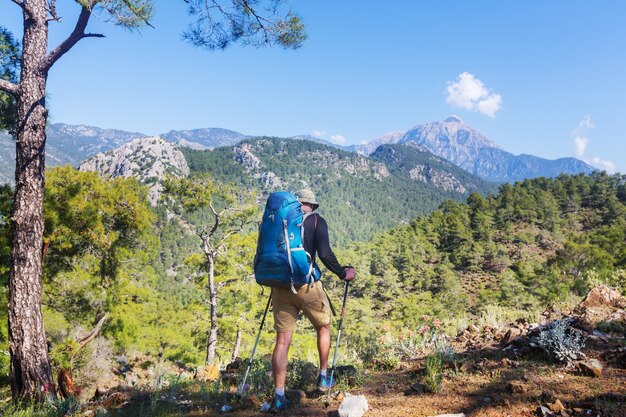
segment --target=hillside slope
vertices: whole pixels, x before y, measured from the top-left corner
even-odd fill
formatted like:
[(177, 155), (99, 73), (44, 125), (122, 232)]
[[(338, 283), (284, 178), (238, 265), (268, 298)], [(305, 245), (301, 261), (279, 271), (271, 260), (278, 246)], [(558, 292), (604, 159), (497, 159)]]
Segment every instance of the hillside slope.
[(374, 233), (388, 228), (398, 223), (405, 223), (418, 215), (431, 212), (447, 199), (462, 201), (473, 191), (484, 193), (495, 191), (496, 187), (459, 169), (424, 150), (419, 150), (406, 146), (395, 147), (397, 158), (407, 157), (417, 170), (418, 153), (423, 161), (428, 160), (430, 164), (423, 175), (410, 176), (402, 172), (398, 165), (386, 165), (392, 161), (381, 154), (371, 158), (332, 147), (304, 140), (297, 141), (274, 138), (260, 138), (246, 140), (233, 147), (218, 148), (212, 151), (183, 150), (192, 172), (208, 172), (218, 180), (232, 182), (253, 188), (260, 188), (263, 194), (282, 189), (294, 191), (309, 186), (316, 192), (321, 203), (320, 212), (329, 222), (334, 243), (369, 239)]

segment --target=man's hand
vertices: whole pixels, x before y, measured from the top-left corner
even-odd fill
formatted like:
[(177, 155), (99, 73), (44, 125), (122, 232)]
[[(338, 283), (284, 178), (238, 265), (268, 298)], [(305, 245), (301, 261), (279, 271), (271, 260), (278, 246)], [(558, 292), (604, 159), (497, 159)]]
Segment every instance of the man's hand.
[(355, 277), (355, 271), (353, 267), (346, 267), (345, 270), (345, 275), (344, 280), (347, 281), (352, 281)]

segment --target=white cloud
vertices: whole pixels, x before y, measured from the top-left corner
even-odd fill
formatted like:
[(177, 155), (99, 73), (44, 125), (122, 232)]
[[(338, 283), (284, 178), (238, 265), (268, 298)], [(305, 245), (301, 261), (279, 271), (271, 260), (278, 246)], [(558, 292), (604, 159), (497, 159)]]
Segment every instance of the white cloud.
[(570, 133), (574, 138), (574, 143), (577, 156), (579, 157), (588, 163), (599, 169), (604, 170), (611, 174), (617, 172), (617, 165), (612, 161), (603, 159), (599, 157), (592, 157), (591, 160), (584, 159), (587, 148), (590, 142), (587, 136), (587, 131), (595, 127), (595, 125), (589, 115), (585, 115), (581, 120), (576, 128)]
[(586, 136), (586, 132), (590, 129), (595, 127), (594, 123), (589, 115), (585, 115), (579, 123), (577, 127), (571, 132), (571, 135), (574, 136), (574, 143), (576, 151), (577, 156), (582, 158), (585, 154), (587, 147), (589, 143), (589, 140)]
[(313, 130), (312, 133), (313, 136), (321, 138), (325, 137), (326, 133), (325, 131), (317, 130)]
[(330, 140), (338, 144), (345, 144), (347, 140), (346, 139), (345, 137), (339, 134), (335, 134), (330, 136)]
[(573, 135), (578, 136), (582, 135), (583, 134), (588, 130), (595, 127), (595, 125), (589, 115), (585, 115), (578, 125), (572, 132)]
[(576, 155), (580, 157), (584, 156), (587, 147), (589, 142), (588, 138), (584, 137), (577, 137), (574, 139), (576, 150)]
[(612, 174), (616, 172), (617, 171), (617, 167), (615, 163), (609, 160), (604, 160), (598, 157), (593, 157), (591, 161), (592, 165), (602, 170), (604, 170), (608, 172), (606, 173)]
[(456, 82), (449, 81), (447, 89), (447, 102), (453, 106), (470, 110), (476, 111), (493, 118), (502, 106), (502, 100), (501, 95), (492, 93), (485, 87), (484, 83), (473, 75), (467, 72), (463, 72), (458, 77)]

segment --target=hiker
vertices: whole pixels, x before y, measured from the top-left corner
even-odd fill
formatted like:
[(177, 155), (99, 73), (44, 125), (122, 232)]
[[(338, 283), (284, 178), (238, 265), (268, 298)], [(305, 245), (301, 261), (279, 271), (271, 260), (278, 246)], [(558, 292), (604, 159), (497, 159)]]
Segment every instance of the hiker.
[[(291, 288), (272, 288), (273, 310), (276, 334), (276, 342), (272, 357), (272, 370), (275, 387), (275, 394), (270, 411), (276, 413), (288, 407), (290, 402), (285, 396), (285, 383), (289, 349), (298, 314), (301, 310), (316, 329), (320, 368), (317, 384), (320, 391), (324, 392), (336, 385), (327, 373), (327, 367), (331, 341), (330, 335), (331, 321), (331, 312), (330, 301), (319, 280), (311, 285), (306, 284), (298, 287), (295, 294)], [(314, 263), (317, 256), (329, 270), (343, 280), (350, 281), (354, 279), (356, 273), (352, 267), (345, 268), (340, 265), (330, 246), (327, 223), (319, 214), (313, 213), (319, 206), (314, 193), (309, 189), (303, 189), (296, 193), (297, 197), (302, 206), (302, 211), (305, 216), (304, 225), (304, 248), (311, 257)]]

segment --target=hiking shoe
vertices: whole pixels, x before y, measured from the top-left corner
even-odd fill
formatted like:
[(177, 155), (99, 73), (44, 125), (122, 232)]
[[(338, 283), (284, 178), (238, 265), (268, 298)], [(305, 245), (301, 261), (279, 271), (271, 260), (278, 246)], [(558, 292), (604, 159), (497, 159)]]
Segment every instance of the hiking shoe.
[(291, 401), (285, 397), (287, 396), (275, 395), (274, 399), (270, 407), (269, 412), (273, 414), (276, 414), (287, 408), (289, 408)]
[(324, 392), (325, 392), (329, 389), (335, 386), (335, 380), (330, 375), (326, 375), (324, 378), (321, 374), (318, 377), (317, 382), (318, 390)]

